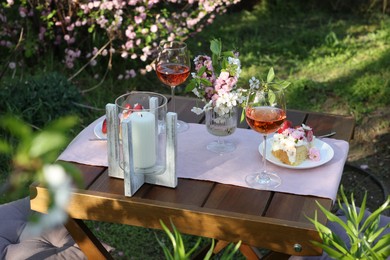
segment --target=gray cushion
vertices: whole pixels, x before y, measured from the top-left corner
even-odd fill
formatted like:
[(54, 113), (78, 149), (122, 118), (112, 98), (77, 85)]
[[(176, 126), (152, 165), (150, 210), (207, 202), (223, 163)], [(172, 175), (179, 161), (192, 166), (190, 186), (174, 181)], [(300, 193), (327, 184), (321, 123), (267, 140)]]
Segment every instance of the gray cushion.
[(27, 259), (32, 260), (37, 259), (86, 259), (85, 255), (82, 252), (69, 234), (65, 227), (61, 225), (57, 228), (51, 229), (36, 237), (29, 238), (22, 234), (29, 216), (34, 213), (30, 209), (29, 197), (6, 204), (0, 205), (0, 259), (13, 259), (11, 260)]

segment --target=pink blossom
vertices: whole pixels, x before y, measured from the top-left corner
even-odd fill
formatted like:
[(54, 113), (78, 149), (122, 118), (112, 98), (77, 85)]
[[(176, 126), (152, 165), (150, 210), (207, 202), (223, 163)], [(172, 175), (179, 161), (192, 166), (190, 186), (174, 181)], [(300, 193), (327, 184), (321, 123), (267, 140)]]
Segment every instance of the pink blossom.
[(311, 130), (307, 131), (306, 132), (306, 137), (308, 142), (311, 142), (313, 139), (313, 131)]
[(39, 40), (42, 41), (44, 40), (45, 32), (46, 32), (46, 28), (44, 27), (40, 27), (40, 31), (38, 35)]
[(22, 18), (26, 17), (27, 15), (27, 9), (24, 7), (19, 7), (19, 13)]
[(287, 137), (287, 136), (291, 135), (291, 133), (295, 130), (292, 128), (288, 128), (286, 129), (282, 132), (283, 136)]
[(136, 75), (136, 73), (134, 69), (130, 69), (132, 70), (126, 70), (126, 73), (132, 78), (134, 78)]
[(143, 20), (142, 17), (138, 16), (135, 16), (134, 19), (135, 23), (138, 24), (142, 23)]
[(14, 70), (16, 67), (16, 63), (14, 62), (10, 62), (8, 66), (10, 69)]
[(153, 24), (155, 25), (153, 25), (150, 27), (150, 31), (154, 33), (157, 32), (158, 29), (157, 25)]
[(220, 75), (217, 80), (219, 79), (223, 80), (227, 80), (228, 79), (230, 75), (229, 76), (229, 72), (226, 72), (224, 71), (220, 73)]
[(69, 31), (73, 31), (74, 29), (74, 25), (72, 24), (68, 26), (67, 27), (68, 32)]
[(134, 46), (134, 45), (133, 41), (127, 41), (125, 45), (126, 50), (129, 50), (133, 48)]
[(145, 67), (148, 72), (152, 71), (153, 69), (153, 67), (152, 66), (148, 64), (149, 65), (145, 65), (147, 66)]
[(300, 140), (304, 138), (304, 132), (302, 131), (296, 130), (292, 132), (291, 135), (294, 139), (296, 139)]
[(122, 59), (123, 58), (127, 58), (128, 57), (128, 53), (125, 51), (124, 50), (121, 54)]
[(206, 87), (205, 89), (205, 93), (208, 99), (211, 99), (213, 94), (214, 94), (214, 88), (210, 87)]
[(309, 159), (315, 161), (320, 161), (320, 153), (318, 149), (314, 147), (313, 147), (309, 149)]
[(140, 6), (136, 8), (136, 11), (140, 13), (144, 13), (145, 11), (145, 7), (144, 6)]
[(93, 47), (92, 55), (96, 55), (98, 52), (98, 48), (97, 47)]
[(71, 61), (67, 62), (66, 63), (66, 67), (70, 69), (72, 69), (74, 66), (73, 62), (69, 62)]
[(219, 95), (218, 94), (214, 94), (211, 99), (214, 103), (216, 102), (219, 97)]

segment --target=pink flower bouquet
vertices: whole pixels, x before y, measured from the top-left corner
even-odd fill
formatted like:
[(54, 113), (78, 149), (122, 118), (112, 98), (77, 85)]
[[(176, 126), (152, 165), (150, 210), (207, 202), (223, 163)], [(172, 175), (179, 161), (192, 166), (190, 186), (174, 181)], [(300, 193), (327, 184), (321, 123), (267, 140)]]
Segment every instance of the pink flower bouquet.
[(232, 108), (242, 103), (243, 99), (242, 90), (237, 87), (237, 82), (241, 72), (241, 64), (237, 52), (231, 51), (222, 52), (222, 44), (220, 40), (213, 39), (210, 43), (210, 49), (212, 53), (212, 57), (205, 55), (199, 55), (194, 59), (194, 63), (196, 72), (192, 73), (192, 78), (186, 89), (187, 92), (192, 91), (205, 105), (202, 107), (194, 107), (191, 111), (197, 114), (200, 114), (207, 110), (212, 109), (221, 116), (230, 112)]

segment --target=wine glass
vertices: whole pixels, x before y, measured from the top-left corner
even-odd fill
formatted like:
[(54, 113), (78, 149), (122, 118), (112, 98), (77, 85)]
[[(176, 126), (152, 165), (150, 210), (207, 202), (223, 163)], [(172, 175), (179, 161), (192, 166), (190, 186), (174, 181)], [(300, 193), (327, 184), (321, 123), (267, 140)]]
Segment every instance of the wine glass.
[(281, 184), (281, 179), (276, 173), (268, 171), (267, 168), (266, 154), (267, 148), (267, 135), (273, 133), (278, 130), (285, 120), (286, 118), (286, 103), (283, 90), (262, 89), (251, 93), (248, 98), (247, 104), (245, 110), (246, 120), (250, 128), (263, 135), (263, 146), (262, 161), (263, 167), (260, 172), (252, 174), (246, 176), (246, 183), (250, 186), (255, 188), (266, 189), (275, 188)]
[[(188, 77), (190, 73), (190, 62), (186, 44), (184, 42), (176, 41), (167, 41), (160, 43), (158, 56), (156, 62), (156, 72), (157, 76), (161, 82), (171, 88), (171, 100), (174, 113), (175, 111), (175, 87), (185, 82)], [(177, 131), (182, 132), (186, 131), (189, 127), (187, 123), (177, 119)]]

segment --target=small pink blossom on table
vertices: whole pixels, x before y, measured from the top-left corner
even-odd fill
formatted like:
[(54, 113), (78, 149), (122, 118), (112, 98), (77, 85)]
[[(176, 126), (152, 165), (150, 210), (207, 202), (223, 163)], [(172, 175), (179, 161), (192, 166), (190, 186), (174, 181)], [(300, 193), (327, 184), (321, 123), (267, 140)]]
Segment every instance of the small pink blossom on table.
[(320, 153), (318, 149), (314, 147), (313, 147), (309, 149), (309, 159), (315, 161), (320, 161)]

